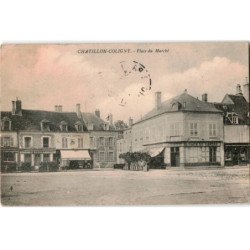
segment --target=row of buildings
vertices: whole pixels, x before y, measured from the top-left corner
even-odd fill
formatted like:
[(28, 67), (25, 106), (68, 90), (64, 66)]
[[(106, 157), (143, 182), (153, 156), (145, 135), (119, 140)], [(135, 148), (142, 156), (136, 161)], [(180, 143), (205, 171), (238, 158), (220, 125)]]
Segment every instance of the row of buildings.
[(81, 112), (80, 104), (76, 104), (76, 112), (63, 112), (62, 105), (56, 105), (54, 111), (47, 111), (22, 109), (22, 101), (17, 99), (16, 101), (12, 101), (12, 112), (1, 112), (1, 166), (6, 166), (15, 163), (17, 168), (24, 164), (29, 164), (33, 168), (38, 168), (44, 162), (55, 162), (59, 164), (61, 168), (66, 167), (74, 168), (81, 167), (112, 167), (116, 162), (116, 142), (120, 132), (114, 129), (112, 117), (110, 113), (110, 121), (106, 122), (100, 118), (100, 111), (96, 109), (95, 113), (87, 113)]
[(220, 103), (209, 103), (207, 94), (203, 94), (201, 100), (192, 96), (185, 90), (182, 94), (162, 103), (161, 92), (155, 92), (155, 107), (135, 123), (130, 117), (128, 129), (118, 130), (114, 127), (112, 114), (109, 115), (109, 123), (101, 119), (99, 109), (92, 113), (81, 112), (80, 104), (76, 104), (76, 112), (63, 112), (62, 105), (56, 105), (54, 111), (29, 110), (23, 109), (21, 100), (12, 101), (12, 112), (1, 112), (1, 166), (7, 166), (15, 163), (17, 168), (23, 164), (30, 164), (33, 168), (37, 168), (44, 162), (57, 162), (61, 168), (66, 167), (76, 168), (81, 167), (112, 167), (117, 163), (124, 163), (119, 157), (121, 153), (140, 151), (148, 152), (160, 165), (171, 166), (231, 165), (248, 164), (250, 157), (249, 128), (250, 121), (249, 106), (249, 82), (243, 86), (243, 92), (238, 84), (234, 95), (226, 94)]
[[(250, 123), (249, 102), (249, 82), (243, 86), (243, 92), (240, 84), (236, 85), (236, 94), (226, 94), (221, 103), (212, 103), (208, 102), (208, 94), (203, 94), (200, 100), (188, 94), (186, 89), (182, 94), (169, 100), (162, 102), (161, 97), (161, 92), (155, 92), (155, 104), (154, 108), (123, 132), (123, 137), (117, 141), (117, 145), (118, 155), (130, 151), (146, 151), (161, 164), (165, 166), (191, 166), (214, 165), (224, 166), (245, 164), (249, 163), (250, 157), (250, 146), (249, 127)], [(118, 158), (117, 161), (121, 163), (124, 161)]]

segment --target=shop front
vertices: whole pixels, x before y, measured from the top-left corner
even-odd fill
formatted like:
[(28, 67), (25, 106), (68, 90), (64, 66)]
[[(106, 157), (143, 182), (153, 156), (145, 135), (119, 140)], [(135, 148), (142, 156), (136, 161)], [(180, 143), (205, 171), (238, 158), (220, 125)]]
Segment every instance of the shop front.
[(242, 165), (246, 165), (249, 163), (250, 159), (250, 145), (248, 144), (225, 144), (225, 165), (228, 166)]
[(91, 168), (93, 167), (92, 160), (91, 158), (88, 150), (61, 150), (60, 153), (60, 168), (63, 169), (76, 169)]
[(165, 169), (166, 167), (164, 163), (164, 153), (165, 147), (157, 147), (153, 148), (147, 150), (148, 153), (151, 157), (151, 159), (148, 165), (150, 169)]
[(9, 148), (5, 149), (1, 148), (1, 172), (9, 172), (16, 171), (18, 166), (18, 149), (16, 148)]

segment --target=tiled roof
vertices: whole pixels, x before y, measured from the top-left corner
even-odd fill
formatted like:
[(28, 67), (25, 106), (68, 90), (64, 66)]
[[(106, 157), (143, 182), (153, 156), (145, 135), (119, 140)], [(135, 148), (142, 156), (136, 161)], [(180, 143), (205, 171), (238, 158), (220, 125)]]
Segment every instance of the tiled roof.
[(45, 120), (49, 121), (50, 125), (50, 131), (60, 131), (60, 124), (63, 120), (67, 123), (69, 132), (73, 132), (76, 131), (75, 125), (78, 121), (79, 122), (83, 125), (84, 132), (85, 131), (87, 130), (86, 126), (82, 120), (78, 118), (76, 113), (72, 112), (55, 112), (51, 111), (29, 110), (22, 110), (22, 116), (14, 115), (13, 116), (11, 112), (1, 112), (1, 119), (5, 117), (6, 117), (10, 118), (12, 126), (12, 130), (18, 130), (37, 131), (41, 131), (41, 121)]
[[(82, 112), (82, 116), (85, 123), (88, 124), (93, 124), (93, 130), (100, 131), (100, 130), (104, 130), (104, 124), (108, 123), (106, 122), (102, 119), (95, 115), (96, 114), (86, 112)], [(114, 126), (113, 125), (109, 125), (109, 130), (115, 130)]]
[[(162, 103), (160, 107), (158, 109), (156, 108), (152, 109), (150, 112), (143, 116), (141, 120), (137, 121), (138, 122), (145, 120), (164, 113), (180, 111), (199, 112), (205, 112), (220, 113), (221, 111), (217, 109), (214, 105), (214, 104), (202, 101), (192, 96), (185, 92), (180, 95), (166, 101)], [(176, 104), (178, 107), (178, 109), (176, 109)]]
[(239, 124), (250, 124), (249, 111), (249, 104), (246, 100), (243, 95), (234, 95), (228, 94), (223, 98), (223, 100), (221, 103), (217, 103), (215, 104), (216, 108), (217, 108), (223, 111), (224, 115), (224, 121), (226, 124), (230, 124), (231, 123), (227, 118), (227, 113), (229, 112), (233, 112), (237, 114), (239, 119)]

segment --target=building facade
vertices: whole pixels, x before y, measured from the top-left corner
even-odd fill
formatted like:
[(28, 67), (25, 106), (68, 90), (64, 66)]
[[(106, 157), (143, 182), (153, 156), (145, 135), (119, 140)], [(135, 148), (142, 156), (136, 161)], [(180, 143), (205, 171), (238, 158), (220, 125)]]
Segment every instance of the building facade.
[(250, 128), (249, 97), (249, 82), (243, 86), (243, 93), (239, 84), (236, 87), (236, 94), (226, 94), (221, 103), (216, 103), (215, 106), (223, 112), (224, 118), (224, 140), (225, 162), (225, 166), (240, 165), (244, 165), (249, 164), (250, 160), (250, 138), (249, 132)]
[(93, 161), (93, 168), (107, 168), (112, 167), (116, 164), (117, 160), (117, 140), (122, 132), (116, 130), (113, 124), (112, 114), (109, 114), (109, 122), (105, 122), (100, 116), (100, 111), (96, 110), (94, 114), (92, 113), (82, 113), (83, 120), (87, 126), (90, 138), (90, 154)]
[(62, 106), (56, 106), (56, 111), (26, 110), (22, 109), (22, 104), (20, 100), (12, 101), (12, 112), (1, 112), (1, 166), (5, 165), (9, 162), (16, 163), (17, 168), (22, 168), (23, 165), (29, 166), (33, 169), (38, 169), (43, 163), (54, 162), (62, 167), (63, 166), (70, 166), (71, 162), (76, 161), (74, 162), (91, 160), (89, 154), (89, 134), (80, 114), (76, 112), (62, 112)]
[(224, 165), (223, 125), (223, 116), (221, 111), (215, 108), (213, 104), (208, 103), (206, 93), (203, 97), (203, 101), (191, 96), (185, 91), (184, 93), (163, 103), (161, 101), (161, 92), (156, 92), (154, 109), (147, 114), (140, 120), (133, 124), (132, 129), (132, 151), (147, 151), (153, 158), (161, 153), (163, 162), (165, 166), (179, 166)]

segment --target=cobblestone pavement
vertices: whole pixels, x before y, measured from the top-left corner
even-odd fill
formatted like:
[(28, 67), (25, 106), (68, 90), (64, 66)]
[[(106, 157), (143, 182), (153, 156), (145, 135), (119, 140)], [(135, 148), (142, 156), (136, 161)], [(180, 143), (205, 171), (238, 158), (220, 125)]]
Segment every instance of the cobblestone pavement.
[(47, 173), (14, 173), (1, 175), (1, 199), (2, 205), (13, 206), (39, 206), (43, 205), (47, 206), (104, 205), (151, 205), (196, 204), (218, 204), (241, 203), (249, 203), (249, 166), (243, 167), (235, 167), (220, 169), (194, 169), (184, 170), (178, 169), (156, 170), (151, 170), (147, 172), (117, 170), (103, 171), (79, 171)]

